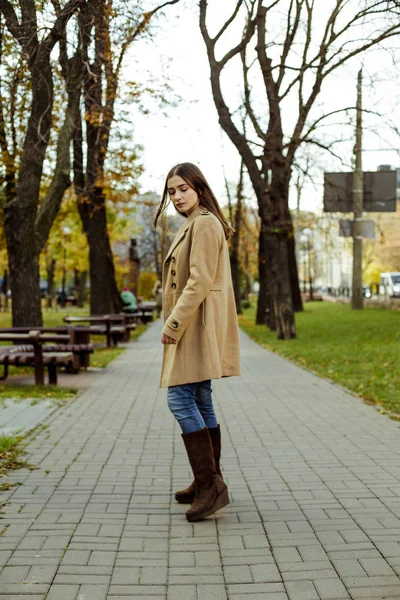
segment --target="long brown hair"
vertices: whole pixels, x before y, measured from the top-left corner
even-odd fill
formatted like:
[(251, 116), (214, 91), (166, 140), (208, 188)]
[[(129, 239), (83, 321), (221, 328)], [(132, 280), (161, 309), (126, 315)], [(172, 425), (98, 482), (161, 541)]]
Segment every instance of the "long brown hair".
[(169, 172), (166, 178), (162, 199), (154, 220), (154, 227), (156, 227), (159, 219), (162, 214), (166, 209), (169, 204), (170, 200), (168, 192), (168, 180), (172, 177), (176, 175), (180, 176), (197, 194), (201, 205), (205, 207), (208, 211), (216, 216), (223, 226), (226, 240), (232, 235), (233, 230), (223, 214), (217, 200), (201, 170), (194, 164), (187, 162), (181, 163), (173, 167)]

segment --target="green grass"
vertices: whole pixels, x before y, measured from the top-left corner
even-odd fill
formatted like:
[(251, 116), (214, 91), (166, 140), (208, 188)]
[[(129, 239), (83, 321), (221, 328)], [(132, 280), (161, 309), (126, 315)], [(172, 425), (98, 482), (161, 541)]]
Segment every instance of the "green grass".
[(12, 436), (0, 435), (0, 477), (4, 477), (6, 474), (8, 469), (14, 469), (21, 468), (27, 464), (19, 460), (22, 451), (19, 445), (23, 437), (19, 436)]
[[(45, 385), (14, 385), (6, 383), (0, 385), (0, 407), (5, 399), (12, 398), (16, 400), (23, 400), (28, 398), (40, 400), (41, 399), (48, 399), (54, 401), (58, 404), (62, 404), (64, 400), (67, 400), (74, 397), (77, 393), (77, 389)], [(30, 372), (33, 372), (31, 368)]]
[(297, 338), (293, 340), (277, 340), (275, 333), (269, 331), (265, 326), (254, 325), (255, 309), (248, 309), (239, 317), (240, 327), (256, 341), (267, 348), (318, 374), (344, 386), (369, 402), (381, 405), (384, 411), (400, 415), (400, 314), (395, 311), (367, 308), (361, 311), (352, 311), (349, 306), (327, 302), (305, 303), (305, 311), (296, 315)]
[(122, 348), (110, 348), (104, 347), (102, 348), (96, 348), (94, 354), (91, 355), (90, 364), (92, 367), (101, 368), (105, 368), (126, 349)]

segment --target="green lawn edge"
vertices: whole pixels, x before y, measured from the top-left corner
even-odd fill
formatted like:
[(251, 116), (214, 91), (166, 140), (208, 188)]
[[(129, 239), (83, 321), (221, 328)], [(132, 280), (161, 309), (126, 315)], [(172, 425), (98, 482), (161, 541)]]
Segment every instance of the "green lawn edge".
[(342, 386), (368, 403), (377, 405), (380, 410), (396, 419), (400, 419), (400, 315), (398, 311), (365, 308), (360, 311), (354, 311), (347, 305), (328, 302), (305, 303), (304, 312), (296, 314), (296, 323), (297, 337), (291, 340), (278, 340), (276, 334), (263, 325), (254, 325), (256, 308), (245, 309), (243, 315), (239, 315), (239, 325), (252, 339), (264, 347), (314, 373)]

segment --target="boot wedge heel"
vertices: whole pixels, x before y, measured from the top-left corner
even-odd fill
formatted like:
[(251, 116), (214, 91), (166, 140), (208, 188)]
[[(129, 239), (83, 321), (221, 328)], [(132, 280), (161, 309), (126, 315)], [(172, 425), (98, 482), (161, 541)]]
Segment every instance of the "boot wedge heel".
[(186, 514), (186, 517), (189, 522), (193, 522), (202, 520), (228, 505), (230, 503), (228, 489), (227, 486), (217, 497), (213, 507), (203, 512), (194, 515)]

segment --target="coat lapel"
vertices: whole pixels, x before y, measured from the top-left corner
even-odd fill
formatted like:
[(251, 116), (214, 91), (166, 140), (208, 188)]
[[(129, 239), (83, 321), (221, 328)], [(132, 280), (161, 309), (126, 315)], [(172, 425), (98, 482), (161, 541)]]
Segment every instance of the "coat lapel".
[(178, 231), (176, 236), (173, 241), (167, 253), (164, 263), (165, 263), (177, 246), (182, 240), (185, 236), (188, 229), (191, 223), (201, 212), (205, 208), (200, 205), (194, 209), (186, 219), (184, 223)]
[(183, 227), (179, 230), (170, 247), (166, 256), (164, 263), (167, 261), (176, 247), (185, 236), (188, 229), (189, 229), (189, 224), (185, 223)]

